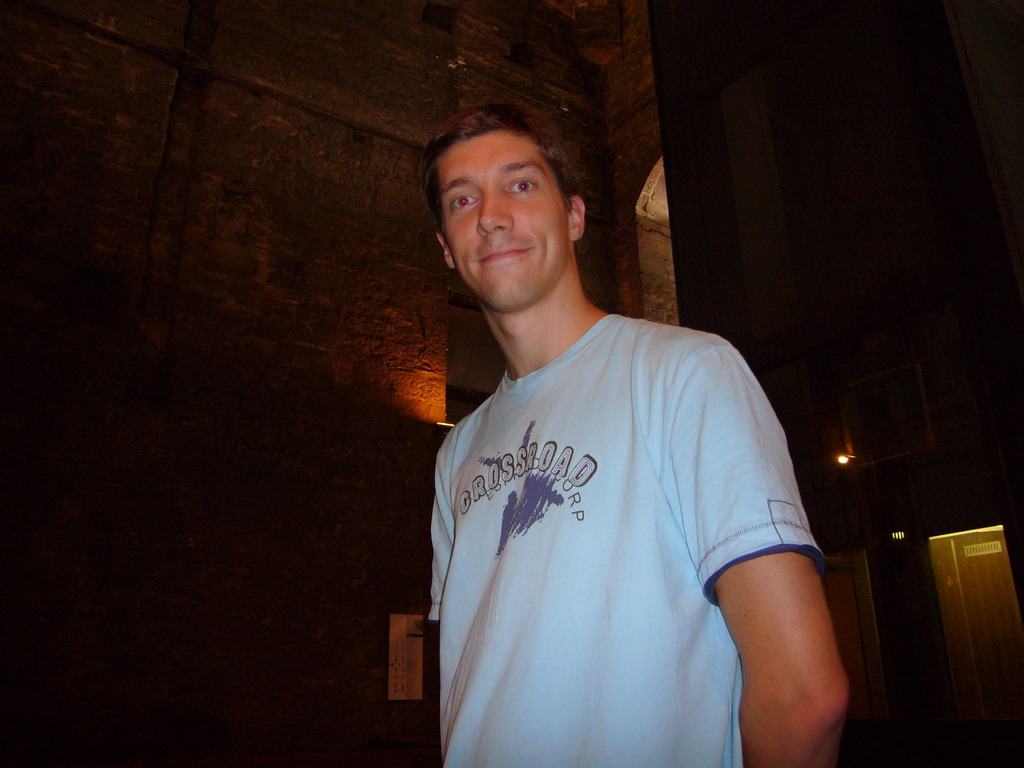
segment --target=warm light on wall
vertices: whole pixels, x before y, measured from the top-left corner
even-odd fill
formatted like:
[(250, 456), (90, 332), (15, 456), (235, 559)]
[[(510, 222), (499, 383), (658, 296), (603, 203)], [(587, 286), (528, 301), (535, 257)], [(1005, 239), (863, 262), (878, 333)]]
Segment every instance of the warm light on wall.
[(905, 533), (902, 531), (895, 531), (890, 534), (894, 540), (901, 540), (905, 539)]
[(444, 420), (446, 415), (445, 400), (445, 380), (443, 372), (439, 373), (435, 370), (404, 370), (400, 369), (389, 371), (389, 379), (381, 383), (380, 388), (389, 393), (389, 404), (406, 417), (431, 424)]
[(842, 454), (837, 457), (837, 463), (844, 465), (848, 464), (852, 459), (857, 458), (850, 454)]

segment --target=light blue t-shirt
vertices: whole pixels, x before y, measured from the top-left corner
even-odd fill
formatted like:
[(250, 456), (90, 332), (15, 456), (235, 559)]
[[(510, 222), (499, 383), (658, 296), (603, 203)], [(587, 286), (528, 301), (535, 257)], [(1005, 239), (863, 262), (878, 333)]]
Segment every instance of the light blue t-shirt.
[(738, 728), (740, 669), (737, 651), (714, 598), (714, 582), (729, 565), (766, 553), (796, 550), (822, 561), (802, 510), (783, 433), (760, 387), (739, 354), (721, 338), (706, 333), (607, 315), (565, 352), (543, 368), (517, 380), (505, 378), (494, 395), (450, 432), (438, 454), (432, 531), (434, 554), (431, 619), (441, 621), (441, 728), (447, 768), (739, 767), (742, 761)]

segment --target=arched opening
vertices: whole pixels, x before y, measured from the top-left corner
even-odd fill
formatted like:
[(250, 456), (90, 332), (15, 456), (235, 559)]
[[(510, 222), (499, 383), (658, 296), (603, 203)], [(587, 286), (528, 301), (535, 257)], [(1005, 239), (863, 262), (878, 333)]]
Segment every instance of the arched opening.
[(641, 287), (644, 317), (649, 320), (675, 325), (679, 323), (671, 242), (671, 234), (664, 172), (663, 159), (659, 159), (650, 173), (636, 204), (638, 249), (641, 278)]

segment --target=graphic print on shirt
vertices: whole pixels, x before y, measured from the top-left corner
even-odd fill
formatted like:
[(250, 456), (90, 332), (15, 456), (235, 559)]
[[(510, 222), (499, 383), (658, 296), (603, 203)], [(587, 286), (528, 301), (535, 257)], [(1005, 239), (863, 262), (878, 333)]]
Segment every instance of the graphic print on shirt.
[(532, 525), (543, 518), (548, 507), (552, 505), (561, 505), (565, 498), (553, 488), (558, 478), (531, 473), (525, 477), (522, 500), (520, 500), (515, 489), (510, 492), (504, 508), (502, 517), (501, 534), (496, 556), (500, 556), (510, 536), (517, 536), (527, 532)]
[(470, 488), (461, 490), (457, 507), (460, 514), (466, 514), (474, 502), (483, 497), (489, 500), (515, 479), (524, 477), (521, 492), (514, 488), (509, 491), (502, 511), (501, 532), (495, 557), (500, 556), (510, 538), (522, 535), (543, 518), (552, 506), (561, 506), (568, 501), (571, 513), (579, 522), (585, 519), (580, 490), (594, 476), (598, 467), (597, 461), (589, 454), (585, 454), (574, 463), (575, 449), (569, 444), (560, 448), (556, 441), (548, 441), (541, 447), (530, 439), (537, 421), (532, 420), (517, 451), (490, 457), (480, 457), (479, 461), (487, 470), (472, 479)]

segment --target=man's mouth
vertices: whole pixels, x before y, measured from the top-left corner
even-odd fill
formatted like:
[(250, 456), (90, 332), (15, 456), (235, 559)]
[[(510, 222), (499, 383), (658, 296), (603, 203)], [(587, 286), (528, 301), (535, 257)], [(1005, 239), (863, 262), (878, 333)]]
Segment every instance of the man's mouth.
[(521, 247), (503, 247), (494, 249), (486, 253), (480, 260), (483, 263), (491, 263), (521, 256), (527, 252), (528, 248), (525, 246)]

